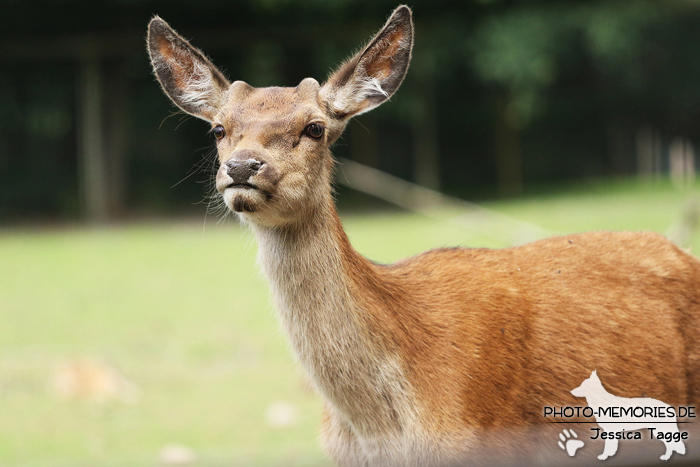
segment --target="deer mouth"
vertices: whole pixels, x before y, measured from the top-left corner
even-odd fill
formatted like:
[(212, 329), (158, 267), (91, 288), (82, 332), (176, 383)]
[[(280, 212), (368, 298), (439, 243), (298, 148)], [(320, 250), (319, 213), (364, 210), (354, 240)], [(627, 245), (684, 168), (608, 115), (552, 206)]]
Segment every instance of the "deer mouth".
[(224, 200), (227, 206), (233, 211), (239, 213), (247, 212), (251, 213), (257, 211), (256, 207), (260, 202), (259, 195), (256, 194), (257, 189), (251, 186), (233, 185), (231, 190), (227, 189), (224, 195)]
[(227, 186), (226, 185), (226, 189), (232, 188), (236, 188), (250, 190), (259, 190), (259, 187), (249, 183), (232, 183)]
[(225, 204), (233, 211), (239, 213), (249, 213), (256, 212), (272, 197), (270, 192), (256, 185), (246, 182), (244, 183), (234, 183), (227, 185), (222, 194)]

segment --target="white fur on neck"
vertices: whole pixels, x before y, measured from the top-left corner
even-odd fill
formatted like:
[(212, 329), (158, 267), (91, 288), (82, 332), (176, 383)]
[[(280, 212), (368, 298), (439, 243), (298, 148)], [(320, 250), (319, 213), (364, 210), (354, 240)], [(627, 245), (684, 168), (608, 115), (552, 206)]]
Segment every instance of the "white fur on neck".
[[(279, 315), (297, 356), (320, 392), (330, 404), (331, 423), (329, 437), (342, 438), (348, 435), (349, 439), (325, 440), (341, 448), (348, 448), (348, 454), (358, 460), (348, 465), (381, 460), (383, 465), (405, 465), (407, 453), (415, 454), (418, 420), (416, 404), (397, 357), (389, 354), (370, 328), (356, 300), (352, 297), (350, 283), (344, 272), (341, 249), (333, 226), (333, 217), (318, 216), (315, 224), (296, 231), (253, 226), (259, 242), (259, 260), (270, 281)], [(348, 443), (356, 444), (354, 450)]]

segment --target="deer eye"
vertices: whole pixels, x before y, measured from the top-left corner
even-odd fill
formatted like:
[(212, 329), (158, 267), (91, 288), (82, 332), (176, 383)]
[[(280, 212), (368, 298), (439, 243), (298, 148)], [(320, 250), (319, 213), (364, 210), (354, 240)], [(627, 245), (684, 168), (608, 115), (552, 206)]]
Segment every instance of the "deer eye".
[(213, 130), (214, 135), (216, 139), (216, 140), (220, 140), (224, 138), (225, 134), (226, 134), (224, 129), (222, 125), (217, 125)]
[(315, 139), (320, 139), (323, 135), (325, 130), (324, 126), (318, 123), (311, 123), (306, 127), (305, 131), (307, 135)]

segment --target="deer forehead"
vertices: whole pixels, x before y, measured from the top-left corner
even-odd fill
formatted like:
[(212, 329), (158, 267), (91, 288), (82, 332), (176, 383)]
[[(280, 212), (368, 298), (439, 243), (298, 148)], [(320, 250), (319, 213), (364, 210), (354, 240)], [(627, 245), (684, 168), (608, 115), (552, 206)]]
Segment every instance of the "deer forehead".
[(325, 115), (319, 101), (319, 83), (312, 78), (306, 78), (296, 87), (277, 87), (255, 88), (242, 81), (233, 82), (228, 91), (227, 102), (218, 115), (223, 122), (246, 126), (253, 125), (257, 126), (263, 122), (270, 127), (280, 127), (281, 130), (292, 131), (295, 124), (305, 124), (307, 120), (315, 118), (323, 119)]

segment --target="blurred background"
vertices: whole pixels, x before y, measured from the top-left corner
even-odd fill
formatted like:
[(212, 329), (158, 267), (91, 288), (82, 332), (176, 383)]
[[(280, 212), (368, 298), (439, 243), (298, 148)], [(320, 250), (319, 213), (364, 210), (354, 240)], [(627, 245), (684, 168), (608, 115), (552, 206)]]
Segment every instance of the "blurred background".
[[(379, 29), (397, 2), (348, 0), (170, 1), (159, 0), (47, 1), (0, 0), (0, 466), (219, 465), (329, 465), (317, 442), (321, 404), (289, 354), (255, 263), (256, 240), (233, 219), (216, 212), (211, 181), (216, 168), (215, 146), (207, 124), (177, 112), (152, 77), (145, 49), (146, 24), (156, 13), (208, 54), (227, 76), (258, 86), (294, 86), (307, 75), (321, 80)], [(337, 202), (355, 248), (374, 260), (389, 262), (439, 246), (509, 246), (554, 234), (599, 229), (649, 229), (667, 234), (683, 247), (700, 247), (694, 228), (698, 213), (695, 148), (700, 144), (700, 1), (416, 0), (412, 5), (416, 30), (413, 60), (408, 77), (391, 102), (352, 121), (333, 151), (340, 159)]]

